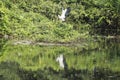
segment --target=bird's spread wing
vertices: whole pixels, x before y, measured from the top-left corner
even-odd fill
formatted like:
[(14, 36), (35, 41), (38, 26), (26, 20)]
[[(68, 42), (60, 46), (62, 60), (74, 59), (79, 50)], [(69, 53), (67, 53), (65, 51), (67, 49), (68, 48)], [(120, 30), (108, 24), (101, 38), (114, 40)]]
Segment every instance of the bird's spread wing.
[(69, 6), (66, 10), (65, 16), (67, 16), (70, 12), (71, 10)]

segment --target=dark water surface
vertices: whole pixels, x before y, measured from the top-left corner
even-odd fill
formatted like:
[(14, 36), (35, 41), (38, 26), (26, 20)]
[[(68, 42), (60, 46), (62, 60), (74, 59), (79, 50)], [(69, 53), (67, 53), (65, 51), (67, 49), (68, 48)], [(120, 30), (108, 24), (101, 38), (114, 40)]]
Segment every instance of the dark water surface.
[[(118, 39), (113, 38), (111, 39), (102, 38), (98, 39), (96, 38), (93, 40), (89, 40), (83, 45), (82, 46), (78, 44), (77, 46), (73, 45), (74, 46), (56, 45), (49, 46), (43, 45), (36, 45), (32, 44), (28, 45), (18, 44), (20, 45), (14, 45), (9, 41), (1, 40), (0, 47), (0, 80), (120, 80), (120, 40)], [(64, 69), (59, 66), (58, 62), (56, 62), (56, 58), (61, 54), (63, 54), (67, 65), (68, 66)]]

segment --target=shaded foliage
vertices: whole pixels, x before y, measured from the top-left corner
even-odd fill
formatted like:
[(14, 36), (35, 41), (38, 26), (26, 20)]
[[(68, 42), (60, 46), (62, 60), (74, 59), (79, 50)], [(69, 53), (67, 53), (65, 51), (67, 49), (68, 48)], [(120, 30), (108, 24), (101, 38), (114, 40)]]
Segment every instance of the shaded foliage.
[(114, 80), (118, 80), (120, 79), (119, 76), (120, 73), (119, 72), (115, 73), (110, 71), (111, 70), (106, 69), (102, 69), (96, 68), (96, 71), (93, 71), (93, 73), (86, 70), (80, 70), (70, 69), (69, 71), (59, 70), (61, 71), (56, 71), (53, 69), (49, 67), (50, 68), (45, 68), (42, 70), (38, 69), (40, 70), (34, 71), (31, 70), (27, 71), (29, 70), (25, 70), (21, 68), (20, 68), (19, 64), (14, 62), (2, 62), (0, 65), (0, 79), (3, 80), (62, 80), (60, 79), (65, 80), (85, 80), (87, 79), (92, 80), (96, 80), (107, 79), (112, 80), (116, 79)]
[[(26, 38), (35, 40), (40, 41), (46, 41), (46, 40), (54, 42), (54, 41), (63, 42), (74, 40), (76, 40), (77, 37), (84, 37), (80, 35), (88, 36), (89, 34), (94, 35), (98, 34), (99, 35), (112, 35), (114, 36), (119, 35), (120, 31), (120, 14), (119, 16), (120, 9), (120, 5), (119, 0), (113, 1), (115, 0), (95, 0), (97, 1), (91, 0), (61, 0), (50, 0), (52, 1), (46, 0), (21, 0), (1, 0), (0, 3), (0, 31), (0, 35), (4, 35), (6, 34), (10, 36), (13, 36), (13, 38), (24, 39)], [(71, 7), (71, 11), (65, 22), (63, 23), (58, 20), (58, 14), (61, 14), (61, 9), (62, 7), (67, 8), (67, 7)], [(58, 30), (58, 25), (61, 25), (62, 29)], [(73, 26), (73, 27), (70, 32), (69, 30), (69, 26)], [(56, 32), (53, 31), (57, 31), (59, 35), (56, 36)], [(62, 35), (59, 33), (62, 31), (63, 31)], [(68, 30), (70, 33), (69, 33), (65, 30)], [(71, 32), (73, 34), (71, 37)], [(64, 37), (60, 37), (60, 36), (62, 36)], [(65, 36), (68, 35), (67, 37)], [(49, 38), (47, 37), (50, 36)]]

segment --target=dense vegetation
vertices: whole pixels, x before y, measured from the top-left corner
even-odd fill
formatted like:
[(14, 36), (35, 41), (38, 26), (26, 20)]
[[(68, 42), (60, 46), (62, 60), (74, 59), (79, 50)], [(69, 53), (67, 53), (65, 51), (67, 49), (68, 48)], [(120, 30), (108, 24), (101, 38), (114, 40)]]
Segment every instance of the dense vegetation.
[[(120, 39), (119, 41), (120, 33), (120, 0), (0, 0), (0, 80), (58, 80), (120, 80), (120, 67), (119, 69), (120, 63)], [(71, 12), (67, 17), (65, 22), (63, 22), (58, 19), (58, 15), (60, 15), (62, 11), (62, 7), (66, 8), (69, 7), (71, 8)], [(67, 69), (61, 69), (58, 64), (55, 60), (61, 53), (65, 56), (67, 67)], [(46, 45), (40, 45), (36, 43), (43, 43)], [(23, 44), (16, 44), (23, 41)], [(50, 44), (56, 44), (51, 46)], [(26, 45), (24, 44), (29, 43)]]
[[(14, 39), (29, 39), (37, 41), (41, 41), (56, 42), (54, 41), (61, 42), (66, 42), (73, 41), (80, 38), (84, 38), (89, 36), (89, 34), (92, 35), (115, 35), (119, 35), (120, 31), (120, 13), (119, 15), (120, 9), (120, 0), (95, 0), (97, 1), (91, 0), (1, 0), (0, 3), (0, 36), (2, 37), (7, 35), (7, 37)], [(71, 11), (65, 22), (61, 22), (56, 15), (61, 14), (61, 9), (62, 7), (66, 8), (67, 7), (71, 7)]]

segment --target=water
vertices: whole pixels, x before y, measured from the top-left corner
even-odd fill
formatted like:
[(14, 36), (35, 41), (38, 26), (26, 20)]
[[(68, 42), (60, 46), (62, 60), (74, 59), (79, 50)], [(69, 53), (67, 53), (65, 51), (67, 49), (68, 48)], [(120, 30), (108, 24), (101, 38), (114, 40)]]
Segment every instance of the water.
[[(25, 45), (21, 44), (15, 45), (10, 41), (1, 40), (0, 49), (0, 80), (120, 80), (120, 40), (118, 39), (113, 38), (109, 39), (103, 38), (96, 39), (98, 38), (95, 38), (91, 40), (87, 40), (87, 42), (85, 42), (85, 44), (80, 43), (76, 45), (69, 45), (65, 46), (65, 44), (58, 45), (47, 45), (31, 44)], [(63, 53), (67, 67), (66, 65), (66, 68), (62, 68), (60, 67), (58, 62), (56, 62), (56, 58)]]

